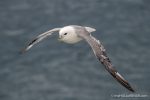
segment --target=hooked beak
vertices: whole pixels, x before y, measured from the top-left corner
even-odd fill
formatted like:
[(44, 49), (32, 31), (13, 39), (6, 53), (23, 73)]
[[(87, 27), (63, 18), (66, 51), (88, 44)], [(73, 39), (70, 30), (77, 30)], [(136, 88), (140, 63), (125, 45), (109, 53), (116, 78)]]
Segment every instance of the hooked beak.
[(58, 41), (62, 42), (62, 36), (59, 36)]
[(58, 41), (62, 42), (61, 38), (58, 38)]

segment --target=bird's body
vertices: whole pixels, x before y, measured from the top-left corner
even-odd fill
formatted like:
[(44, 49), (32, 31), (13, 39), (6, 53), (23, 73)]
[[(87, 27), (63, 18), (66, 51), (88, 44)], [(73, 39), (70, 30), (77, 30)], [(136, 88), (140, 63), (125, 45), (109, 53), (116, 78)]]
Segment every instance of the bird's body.
[(133, 88), (130, 85), (117, 71), (113, 66), (108, 56), (107, 55), (105, 50), (103, 46), (100, 42), (100, 41), (96, 39), (96, 38), (91, 35), (91, 32), (97, 31), (94, 28), (81, 26), (75, 25), (68, 25), (70, 26), (66, 26), (61, 28), (55, 28), (44, 33), (43, 33), (35, 38), (34, 40), (29, 43), (29, 45), (23, 50), (25, 51), (29, 50), (31, 47), (45, 38), (51, 35), (53, 32), (58, 31), (59, 31), (59, 40), (64, 42), (67, 43), (72, 44), (77, 43), (82, 40), (85, 40), (91, 47), (94, 53), (94, 54), (100, 62), (104, 65), (106, 70), (121, 84), (129, 90), (133, 92), (134, 92)]
[(75, 25), (68, 25), (70, 26), (66, 26), (62, 28), (59, 32), (59, 40), (65, 42), (66, 43), (73, 44), (78, 42), (82, 40), (84, 39), (77, 34), (83, 35), (81, 34), (86, 35), (90, 35), (90, 33), (96, 31), (94, 28), (86, 27), (79, 26)]

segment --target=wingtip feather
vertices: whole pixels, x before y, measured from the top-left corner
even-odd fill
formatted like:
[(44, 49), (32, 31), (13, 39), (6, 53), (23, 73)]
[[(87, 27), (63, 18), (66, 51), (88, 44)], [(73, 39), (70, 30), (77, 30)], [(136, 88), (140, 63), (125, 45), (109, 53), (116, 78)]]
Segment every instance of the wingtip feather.
[(115, 75), (116, 76), (113, 75), (117, 81), (120, 83), (126, 88), (130, 91), (132, 92), (136, 92), (135, 91), (127, 81), (117, 72)]

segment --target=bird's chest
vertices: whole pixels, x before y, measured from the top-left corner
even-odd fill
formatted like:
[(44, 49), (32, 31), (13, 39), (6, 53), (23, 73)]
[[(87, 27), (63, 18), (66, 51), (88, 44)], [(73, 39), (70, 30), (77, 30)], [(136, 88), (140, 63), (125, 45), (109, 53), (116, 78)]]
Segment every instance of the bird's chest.
[(73, 34), (65, 38), (64, 39), (65, 44), (66, 43), (73, 44), (78, 42), (82, 40), (83, 39), (79, 37), (75, 34)]

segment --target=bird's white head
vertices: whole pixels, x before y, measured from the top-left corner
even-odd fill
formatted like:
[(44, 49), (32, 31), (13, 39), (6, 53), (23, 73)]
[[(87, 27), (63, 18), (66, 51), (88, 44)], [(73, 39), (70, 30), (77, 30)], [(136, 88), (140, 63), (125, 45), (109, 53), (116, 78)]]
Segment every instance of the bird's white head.
[(62, 28), (59, 32), (59, 40), (65, 42), (66, 43), (73, 44), (78, 42), (83, 39), (80, 39), (82, 38), (78, 37), (74, 27), (72, 26), (66, 26)]

